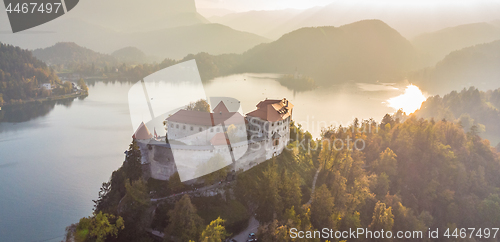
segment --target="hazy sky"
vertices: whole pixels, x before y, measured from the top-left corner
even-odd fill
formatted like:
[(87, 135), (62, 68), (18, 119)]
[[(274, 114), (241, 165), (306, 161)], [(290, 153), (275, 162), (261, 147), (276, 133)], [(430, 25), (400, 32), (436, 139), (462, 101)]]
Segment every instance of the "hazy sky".
[(323, 6), (334, 2), (351, 4), (354, 2), (361, 4), (392, 5), (404, 6), (411, 7), (417, 5), (425, 5), (431, 8), (438, 5), (469, 5), (488, 2), (492, 3), (499, 0), (195, 0), (198, 8), (222, 8), (237, 11), (264, 10), (287, 9), (285, 8), (305, 9), (317, 6)]
[(304, 9), (316, 6), (324, 6), (334, 1), (331, 0), (195, 0), (198, 8), (223, 8), (235, 11), (265, 10), (282, 9), (291, 8), (300, 9)]

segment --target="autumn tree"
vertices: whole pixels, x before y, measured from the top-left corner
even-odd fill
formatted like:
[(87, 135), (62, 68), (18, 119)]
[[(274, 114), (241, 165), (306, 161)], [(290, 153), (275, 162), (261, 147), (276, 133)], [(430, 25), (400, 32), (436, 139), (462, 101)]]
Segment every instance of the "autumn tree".
[(79, 223), (76, 226), (75, 230), (71, 231), (70, 229), (65, 238), (73, 238), (77, 242), (93, 241), (100, 242), (104, 242), (107, 238), (116, 237), (119, 231), (123, 230), (125, 228), (123, 218), (121, 217), (117, 217), (111, 214), (110, 214), (100, 212), (90, 217), (80, 219)]
[(86, 92), (88, 91), (88, 87), (85, 82), (81, 77), (77, 82), (77, 84), (82, 90)]
[(195, 102), (191, 102), (186, 108), (186, 110), (197, 111), (202, 112), (206, 112), (210, 113), (211, 111), (210, 106), (206, 100), (202, 99), (199, 100)]
[(385, 231), (389, 231), (392, 229), (394, 222), (394, 217), (392, 213), (392, 208), (390, 207), (387, 208), (385, 203), (377, 202), (375, 206), (372, 218), (372, 222), (370, 225), (370, 229), (373, 231), (381, 231), (382, 229)]
[(397, 159), (396, 161), (397, 155), (389, 148), (388, 148), (383, 152), (381, 153), (379, 159), (376, 160), (373, 164), (373, 170), (378, 174), (384, 173), (390, 177), (394, 178), (397, 173)]
[(227, 236), (229, 236), (224, 226), (225, 220), (224, 220), (219, 217), (218, 218), (210, 223), (201, 234), (200, 241), (203, 242), (220, 242), (224, 241)]

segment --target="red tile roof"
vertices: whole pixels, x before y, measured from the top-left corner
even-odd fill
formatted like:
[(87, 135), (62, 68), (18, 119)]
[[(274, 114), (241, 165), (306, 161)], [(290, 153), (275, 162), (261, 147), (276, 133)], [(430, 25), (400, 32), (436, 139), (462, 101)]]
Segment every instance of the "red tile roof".
[(153, 136), (148, 129), (146, 125), (142, 122), (134, 134), (133, 134), (132, 138), (135, 139), (142, 140), (151, 139)]
[(171, 121), (181, 123), (199, 125), (207, 126), (211, 126), (213, 125), (212, 121), (211, 114), (207, 112), (194, 111), (188, 110), (180, 110), (175, 113), (166, 119), (167, 121)]
[(222, 101), (214, 108), (213, 112), (214, 114), (223, 113), (227, 113), (229, 112), (227, 108), (223, 102)]
[(168, 121), (178, 122), (180, 123), (198, 125), (209, 126), (237, 124), (244, 124), (245, 120), (243, 116), (239, 112), (213, 113), (202, 112), (196, 111), (180, 110), (166, 119)]
[(212, 114), (213, 118), (213, 121), (214, 125), (220, 125), (225, 124), (223, 125), (228, 126), (232, 124), (244, 124), (245, 120), (244, 118), (240, 113), (236, 112), (230, 112), (226, 113), (214, 113)]
[(266, 120), (272, 122), (283, 120), (291, 116), (292, 110), (294, 106), (289, 101), (285, 99), (279, 100), (268, 100), (262, 101), (257, 104), (257, 109), (247, 114), (247, 116), (257, 117), (263, 120)]

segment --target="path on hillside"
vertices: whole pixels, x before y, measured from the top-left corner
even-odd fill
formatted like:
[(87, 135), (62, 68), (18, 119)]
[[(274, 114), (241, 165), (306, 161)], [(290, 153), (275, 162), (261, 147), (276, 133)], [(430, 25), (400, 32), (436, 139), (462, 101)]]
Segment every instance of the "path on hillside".
[(199, 193), (218, 188), (222, 188), (227, 185), (229, 185), (233, 182), (221, 182), (223, 183), (218, 183), (200, 188), (199, 189), (186, 191), (168, 196), (160, 198), (153, 198), (152, 197), (151, 202), (155, 202), (171, 198), (184, 195), (185, 194), (194, 194)]
[(314, 196), (316, 182), (320, 171), (321, 171), (321, 165), (316, 172), (315, 176), (314, 177), (312, 187), (310, 199), (307, 203), (309, 205), (311, 204)]

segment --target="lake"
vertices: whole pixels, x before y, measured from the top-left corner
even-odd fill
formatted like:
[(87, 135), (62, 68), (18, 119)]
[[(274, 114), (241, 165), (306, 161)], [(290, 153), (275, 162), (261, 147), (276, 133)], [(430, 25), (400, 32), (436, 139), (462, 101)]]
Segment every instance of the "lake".
[[(133, 132), (127, 100), (127, 93), (132, 84), (117, 82), (98, 82), (89, 84), (90, 94), (87, 98), (25, 110), (21, 109), (10, 112), (2, 111), (6, 121), (0, 124), (0, 241), (62, 241), (66, 226), (78, 221), (82, 217), (91, 215), (93, 204), (92, 200), (97, 198), (101, 184), (109, 179), (112, 172), (121, 166)], [(385, 101), (404, 93), (404, 86), (396, 86), (389, 84), (367, 84), (351, 83), (303, 92), (295, 92), (284, 87), (274, 80), (276, 74), (242, 74), (217, 78), (205, 85), (205, 90), (208, 97), (223, 96), (239, 99), (244, 113), (255, 110), (255, 105), (266, 98), (287, 99), (295, 105), (292, 118), (312, 133), (315, 138), (319, 136), (322, 127), (341, 124), (346, 125), (355, 118), (380, 120), (386, 113), (392, 113), (396, 110), (388, 106)], [(157, 127), (158, 134), (164, 134), (164, 130)]]

